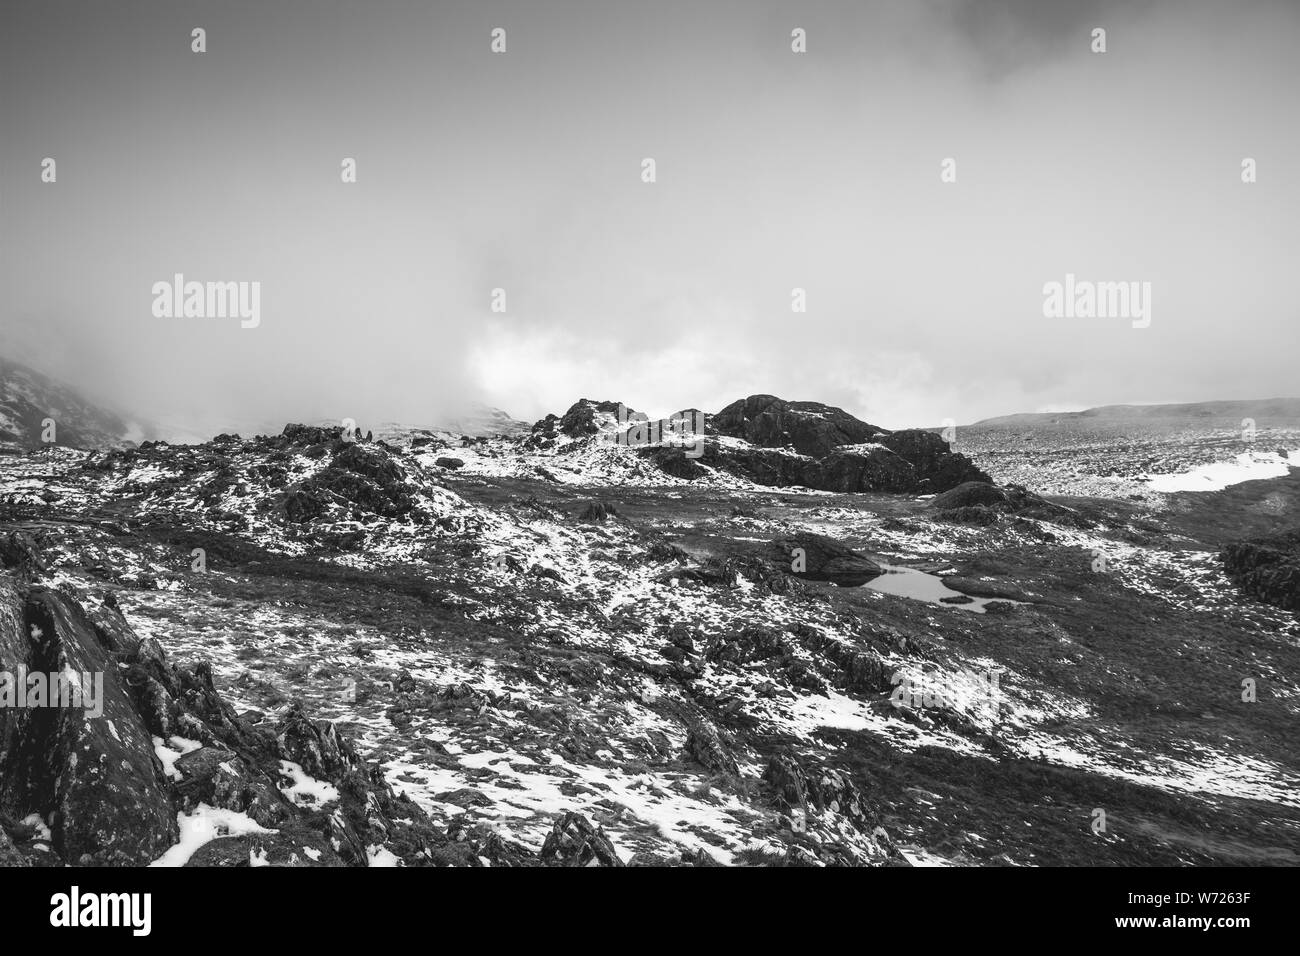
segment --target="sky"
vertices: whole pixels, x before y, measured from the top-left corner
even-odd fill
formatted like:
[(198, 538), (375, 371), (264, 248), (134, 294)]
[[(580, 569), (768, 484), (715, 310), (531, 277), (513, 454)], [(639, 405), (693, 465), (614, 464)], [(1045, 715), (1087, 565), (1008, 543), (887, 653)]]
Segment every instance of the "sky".
[[(620, 401), (657, 415), (692, 406), (712, 411), (754, 392), (828, 403), (885, 427), (924, 426), (1034, 410), (1293, 395), (1300, 311), (1292, 280), (1300, 257), (1300, 5), (1291, 0), (1042, 3), (1038, 0), (567, 2), (561, 0), (180, 2), (53, 2), (0, 5), (0, 349), (149, 420), (192, 430), (344, 417), (423, 424), (477, 401), (530, 421), (586, 398)], [(190, 282), (260, 282), (260, 320), (154, 315), (154, 286), (179, 272)], [(1149, 326), (1122, 317), (1044, 316), (1045, 283), (1082, 280), (1151, 283)], [(356, 183), (341, 182), (343, 159), (356, 159)], [(793, 29), (806, 30), (806, 53), (791, 52)], [(193, 28), (206, 30), (206, 52), (191, 50)], [(490, 50), (495, 27), (506, 30), (506, 52)], [(1092, 52), (1094, 28), (1106, 30), (1106, 53)], [(1242, 183), (1244, 158), (1255, 160), (1257, 182)], [(805, 290), (806, 312), (791, 311), (793, 289)], [(45, 158), (56, 160), (56, 182), (41, 181)], [(505, 289), (506, 312), (493, 312), (493, 289)], [(655, 159), (655, 182), (643, 182), (643, 159)], [(940, 178), (951, 157), (957, 181)]]

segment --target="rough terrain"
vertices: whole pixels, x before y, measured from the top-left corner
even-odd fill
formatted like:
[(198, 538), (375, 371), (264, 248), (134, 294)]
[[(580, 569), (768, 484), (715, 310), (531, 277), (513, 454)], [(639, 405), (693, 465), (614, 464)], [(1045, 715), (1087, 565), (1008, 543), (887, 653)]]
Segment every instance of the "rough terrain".
[[(684, 454), (692, 435), (649, 448), (616, 443), (615, 403), (581, 402), (523, 435), (484, 439), (424, 431), (366, 441), (363, 433), (289, 425), (280, 436), (102, 450), (12, 448), (0, 461), (0, 516), (10, 637), (32, 654), (34, 614), (66, 615), (58, 640), (105, 656), (122, 686), (132, 789), (150, 810), (148, 826), (108, 823), (136, 861), (243, 864), (330, 861), (363, 864), (1294, 864), (1300, 861), (1300, 755), (1293, 743), (1300, 695), (1300, 618), (1233, 585), (1220, 554), (1226, 546), (1300, 524), (1300, 471), (1211, 492), (1098, 494), (1110, 478), (1070, 440), (957, 436), (954, 456), (933, 432), (895, 433), (758, 395), (708, 418), (700, 458)], [(124, 862), (96, 837), (72, 839), (65, 798), (46, 786), (0, 793), (10, 859)], [(1110, 447), (1107, 464), (1132, 476), (1164, 469), (1159, 435), (1137, 447)], [(1295, 432), (1265, 430), (1258, 440), (1298, 448)], [(141, 696), (133, 681), (143, 668), (165, 691)], [(340, 760), (308, 758), (337, 733)], [(130, 646), (111, 647), (100, 618)], [(9, 743), (4, 761), (32, 751)]]

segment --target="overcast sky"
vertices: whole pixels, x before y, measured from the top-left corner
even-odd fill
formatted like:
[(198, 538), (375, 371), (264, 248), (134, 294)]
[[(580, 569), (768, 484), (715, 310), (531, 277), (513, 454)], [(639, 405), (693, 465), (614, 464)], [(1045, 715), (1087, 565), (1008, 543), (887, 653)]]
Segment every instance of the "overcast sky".
[[(5, 350), (165, 422), (202, 426), (338, 417), (423, 423), (476, 398), (530, 421), (584, 397), (619, 400), (653, 413), (720, 406), (754, 392), (829, 402), (888, 428), (1106, 403), (1187, 401), (1296, 395), (1300, 242), (1300, 5), (1291, 0), (1045, 3), (1040, 0), (576, 2), (554, 0), (151, 2), (7, 3), (0, 10), (0, 312)], [(152, 285), (181, 272), (188, 280), (261, 282), (261, 326), (245, 330), (236, 319), (154, 317)], [(1151, 321), (1043, 317), (1043, 285), (1066, 277), (1152, 283)], [(342, 158), (357, 159), (358, 182), (340, 182)], [(1258, 183), (1241, 183), (1242, 158), (1257, 160)], [(489, 32), (506, 28), (507, 53), (492, 54)], [(192, 28), (206, 28), (208, 52), (191, 53)], [(1092, 28), (1106, 28), (1107, 53), (1090, 52)], [(807, 289), (807, 313), (791, 313), (792, 288)], [(807, 30), (807, 54), (790, 52), (793, 28)], [(43, 158), (57, 160), (57, 183), (41, 183)], [(490, 311), (492, 289), (506, 289), (507, 313)], [(957, 182), (939, 181), (944, 158), (956, 159)], [(657, 183), (641, 182), (644, 157), (656, 159)]]

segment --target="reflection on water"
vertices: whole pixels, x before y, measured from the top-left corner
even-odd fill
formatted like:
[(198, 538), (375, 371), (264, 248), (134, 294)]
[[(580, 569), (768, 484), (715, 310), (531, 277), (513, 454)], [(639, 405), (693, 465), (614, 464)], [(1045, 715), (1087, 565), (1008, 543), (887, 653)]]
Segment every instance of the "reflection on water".
[(999, 598), (986, 598), (969, 596), (949, 588), (939, 576), (904, 566), (881, 563), (884, 573), (862, 586), (882, 593), (925, 601), (930, 603), (963, 608), (978, 613), (984, 613), (987, 605), (996, 601), (1008, 603), (1026, 603)]

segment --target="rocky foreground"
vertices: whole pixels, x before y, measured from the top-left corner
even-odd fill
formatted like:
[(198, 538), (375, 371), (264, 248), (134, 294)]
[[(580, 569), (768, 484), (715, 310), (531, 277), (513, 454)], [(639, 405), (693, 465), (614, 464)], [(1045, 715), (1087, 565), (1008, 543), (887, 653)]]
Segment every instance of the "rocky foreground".
[(310, 865), (1114, 864), (1300, 863), (1300, 759), (1290, 741), (1300, 699), (1300, 620), (1235, 579), (1264, 560), (1228, 557), (1235, 542), (1276, 533), (1300, 508), (1296, 474), (1207, 496), (1077, 497), (1001, 484), (930, 432), (887, 432), (826, 406), (754, 396), (711, 416), (679, 415), (704, 427), (655, 444), (622, 441), (617, 403), (583, 402), (519, 435), (485, 439), (416, 430), (375, 440), (337, 427), (288, 426), (277, 436), (97, 451), (65, 449), (0, 457), (0, 671), (103, 673), (103, 712), (0, 708), (0, 859), (9, 864)]

